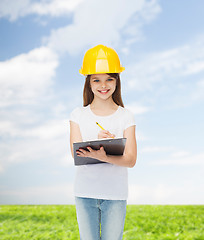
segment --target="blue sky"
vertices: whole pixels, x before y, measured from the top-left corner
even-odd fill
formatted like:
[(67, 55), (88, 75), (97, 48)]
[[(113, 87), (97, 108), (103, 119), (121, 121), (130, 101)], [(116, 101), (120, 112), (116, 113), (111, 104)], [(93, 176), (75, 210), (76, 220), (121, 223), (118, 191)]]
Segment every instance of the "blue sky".
[(136, 166), (129, 170), (129, 204), (204, 204), (203, 188), (204, 180), (204, 150), (203, 146), (204, 120), (203, 108), (204, 100), (204, 38), (203, 17), (204, 2), (200, 0), (193, 1), (123, 0), (116, 1), (76, 0), (56, 0), (44, 1), (18, 0), (14, 2), (3, 0), (0, 4), (0, 190), (0, 204), (74, 204), (73, 189), (75, 169), (69, 148), (69, 113), (77, 106), (82, 106), (82, 93), (84, 78), (79, 73), (84, 53), (91, 47), (101, 43), (112, 47), (119, 53), (122, 64), (126, 69), (121, 75), (123, 99), (126, 107), (134, 113), (136, 121), (136, 132), (138, 147), (138, 158)]

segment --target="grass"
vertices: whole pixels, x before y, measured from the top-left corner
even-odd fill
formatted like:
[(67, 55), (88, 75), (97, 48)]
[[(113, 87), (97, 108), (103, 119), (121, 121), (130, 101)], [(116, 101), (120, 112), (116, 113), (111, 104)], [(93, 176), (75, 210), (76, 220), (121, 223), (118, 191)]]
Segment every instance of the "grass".
[(133, 239), (142, 240), (204, 240), (204, 206), (172, 206), (174, 205), (163, 206), (159, 205), (159, 206), (150, 205), (145, 206), (129, 205), (127, 211), (126, 222), (124, 232), (124, 239), (133, 240)]
[[(127, 212), (123, 239), (126, 240), (204, 240), (204, 206), (191, 205), (189, 206), (175, 206), (171, 205), (167, 206), (155, 205), (127, 205)], [(76, 218), (75, 205), (0, 205), (0, 240), (60, 240), (65, 239), (72, 240), (79, 239), (78, 227)]]

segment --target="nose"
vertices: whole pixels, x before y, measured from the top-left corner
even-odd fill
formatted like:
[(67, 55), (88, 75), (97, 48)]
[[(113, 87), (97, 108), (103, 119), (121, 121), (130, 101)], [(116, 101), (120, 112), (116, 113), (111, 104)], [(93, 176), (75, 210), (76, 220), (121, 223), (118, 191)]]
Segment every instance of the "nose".
[(106, 88), (106, 82), (102, 82), (102, 83), (101, 87), (104, 88)]

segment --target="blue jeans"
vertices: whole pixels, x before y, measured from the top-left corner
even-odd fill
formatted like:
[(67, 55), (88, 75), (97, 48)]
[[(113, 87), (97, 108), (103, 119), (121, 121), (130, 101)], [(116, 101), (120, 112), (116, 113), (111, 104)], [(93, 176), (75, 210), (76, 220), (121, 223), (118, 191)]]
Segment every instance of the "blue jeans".
[[(125, 219), (126, 213), (126, 200), (108, 200), (89, 198), (75, 197), (76, 208), (78, 225), (79, 226), (80, 238), (82, 240), (122, 240)], [(101, 227), (101, 237), (100, 234), (100, 225)]]

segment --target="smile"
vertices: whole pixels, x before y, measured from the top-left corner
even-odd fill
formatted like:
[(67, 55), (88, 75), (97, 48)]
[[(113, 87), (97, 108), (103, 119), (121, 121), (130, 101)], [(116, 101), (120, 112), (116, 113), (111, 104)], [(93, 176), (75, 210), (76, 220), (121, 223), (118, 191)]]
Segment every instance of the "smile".
[(107, 89), (109, 90), (98, 90), (101, 94), (105, 94), (109, 92), (111, 90)]

